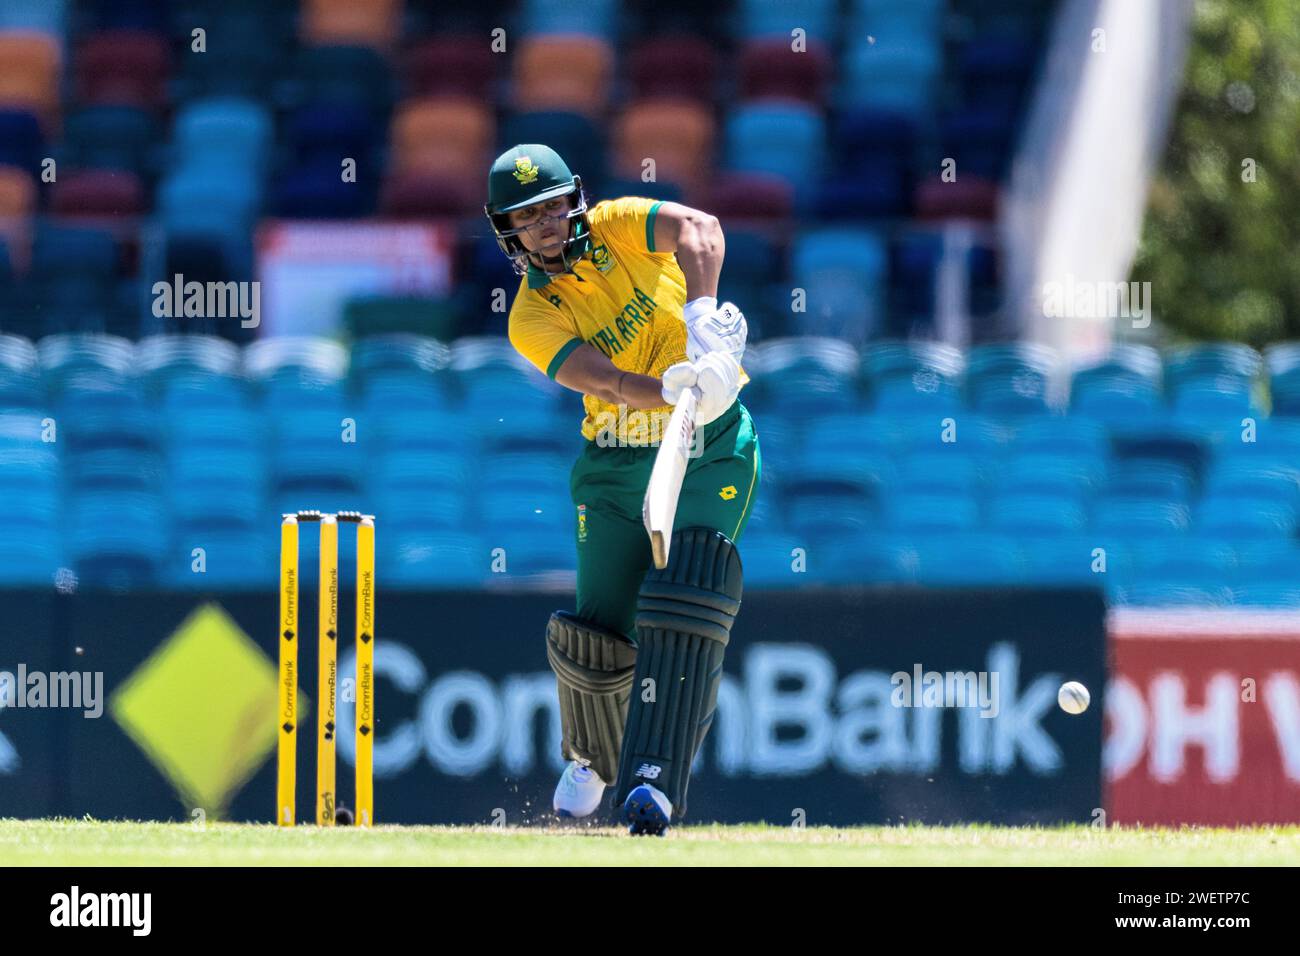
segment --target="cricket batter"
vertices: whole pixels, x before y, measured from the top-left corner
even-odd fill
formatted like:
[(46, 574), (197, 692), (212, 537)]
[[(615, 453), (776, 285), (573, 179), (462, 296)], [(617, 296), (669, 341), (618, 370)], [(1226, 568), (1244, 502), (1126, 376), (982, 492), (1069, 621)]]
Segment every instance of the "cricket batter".
[[(553, 149), (529, 143), (505, 151), (490, 167), (486, 211), (500, 247), (523, 278), (508, 317), (511, 345), (544, 374), (584, 396), (586, 446), (571, 472), (570, 489), (576, 510), (577, 588), (575, 612), (553, 613), (545, 633), (548, 658), (557, 678), (566, 768), (555, 791), (554, 808), (560, 816), (585, 817), (598, 808), (609, 785), (634, 834), (659, 834), (684, 815), (691, 765), (713, 719), (725, 650), (742, 594), (741, 564), (735, 545), (754, 505), (761, 460), (754, 424), (737, 396), (747, 377), (740, 366), (748, 329), (738, 308), (715, 300), (724, 252), (724, 236), (715, 216), (678, 204), (631, 197), (599, 202), (589, 210), (580, 180)], [(684, 389), (694, 389), (697, 402), (695, 448), (682, 487), (666, 569), (655, 571), (641, 510), (661, 432)]]

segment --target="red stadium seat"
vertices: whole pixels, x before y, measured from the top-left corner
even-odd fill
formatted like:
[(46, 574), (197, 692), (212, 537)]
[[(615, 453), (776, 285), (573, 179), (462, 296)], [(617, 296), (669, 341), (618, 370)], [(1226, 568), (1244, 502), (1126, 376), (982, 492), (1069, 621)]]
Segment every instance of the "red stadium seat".
[(414, 96), (450, 95), (465, 96), (484, 101), (490, 100), (496, 72), (496, 57), (480, 36), (453, 35), (432, 37), (414, 46), (406, 57), (406, 80), (409, 93)]
[(786, 98), (817, 105), (823, 104), (831, 68), (830, 57), (820, 45), (812, 42), (804, 52), (794, 52), (788, 39), (753, 41), (746, 44), (742, 52), (740, 69), (742, 97), (747, 99), (764, 98)]
[(76, 54), (76, 95), (83, 104), (105, 104), (133, 106), (151, 110), (163, 107), (167, 99), (167, 81), (170, 74), (170, 59), (167, 41), (162, 35), (138, 31), (105, 31), (91, 36), (82, 43)]
[(793, 192), (788, 183), (779, 177), (760, 174), (728, 174), (718, 178), (714, 184), (708, 202), (704, 208), (720, 218), (754, 220), (784, 219), (791, 216), (793, 209)]
[(131, 172), (122, 170), (85, 170), (62, 173), (53, 188), (50, 210), (57, 214), (71, 216), (137, 216), (146, 209), (145, 191), (139, 178)]
[(388, 218), (401, 219), (420, 219), (463, 216), (481, 213), (483, 204), (483, 176), (479, 168), (461, 170), (461, 175), (439, 175), (422, 172), (395, 173), (385, 182), (380, 199), (380, 215)]
[(627, 67), (634, 97), (657, 97), (662, 96), (691, 98), (708, 105), (713, 103), (715, 82), (718, 72), (718, 53), (707, 41), (686, 34), (653, 38), (638, 44), (629, 54)]
[(964, 219), (993, 220), (997, 215), (999, 189), (996, 183), (979, 177), (959, 175), (957, 181), (945, 182), (936, 176), (920, 184), (917, 189), (916, 208), (918, 218), (925, 220)]

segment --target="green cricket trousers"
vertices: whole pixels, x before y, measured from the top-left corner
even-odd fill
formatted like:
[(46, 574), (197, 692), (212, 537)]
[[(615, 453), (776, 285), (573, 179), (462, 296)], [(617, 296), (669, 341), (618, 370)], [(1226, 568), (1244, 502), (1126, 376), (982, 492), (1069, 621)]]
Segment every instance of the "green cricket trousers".
[[(590, 440), (571, 472), (571, 496), (577, 510), (575, 534), (577, 553), (577, 616), (635, 639), (635, 621), (638, 591), (652, 562), (649, 540), (642, 521), (642, 503), (657, 451), (656, 447), (604, 446)], [(749, 413), (738, 400), (719, 418), (702, 429), (696, 441), (702, 444), (701, 454), (689, 461), (673, 528), (702, 527), (718, 530), (734, 542), (738, 541), (755, 503), (761, 467), (758, 439)]]

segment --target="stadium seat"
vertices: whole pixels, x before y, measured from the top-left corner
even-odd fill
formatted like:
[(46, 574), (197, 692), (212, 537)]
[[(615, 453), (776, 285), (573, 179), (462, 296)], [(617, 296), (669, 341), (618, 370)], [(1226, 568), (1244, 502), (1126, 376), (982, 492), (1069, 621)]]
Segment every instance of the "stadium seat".
[(63, 57), (60, 37), (39, 31), (18, 29), (14, 30), (0, 30), (0, 109), (18, 109), (32, 112), (40, 118), (44, 131), (50, 135), (57, 129), (60, 112), (59, 92), (60, 86), (59, 73)]
[(92, 34), (81, 41), (75, 55), (75, 83), (77, 100), (85, 105), (112, 104), (133, 106), (148, 110), (161, 110), (167, 103), (167, 84), (170, 74), (170, 54), (166, 37), (159, 33), (136, 30), (112, 30)]
[(566, 0), (523, 0), (520, 11), (520, 25), (526, 34), (587, 34), (610, 40), (616, 39), (619, 24), (620, 4), (613, 0), (590, 0), (584, 3), (580, 16), (574, 16), (574, 7)]
[(394, 173), (418, 172), (448, 176), (468, 169), (479, 170), (489, 164), (496, 135), (493, 115), (481, 102), (459, 97), (431, 97), (402, 102), (394, 113), (390, 147), (390, 168)]
[(715, 137), (714, 119), (707, 108), (694, 101), (662, 98), (635, 102), (627, 106), (615, 122), (613, 160), (612, 167), (615, 173), (635, 180), (643, 174), (645, 159), (653, 159), (655, 176), (674, 182), (689, 192), (699, 190), (711, 172)]
[(386, 50), (395, 43), (400, 29), (403, 4), (401, 0), (370, 0), (366, 3), (359, 4), (346, 0), (302, 0), (300, 16), (300, 37), (305, 45), (352, 45)]
[(806, 312), (795, 317), (803, 334), (836, 336), (854, 344), (862, 344), (880, 327), (886, 289), (884, 280), (888, 263), (885, 245), (878, 235), (867, 230), (846, 228), (805, 233), (796, 238), (792, 252), (791, 279), (795, 286), (806, 291)]
[(517, 109), (528, 111), (569, 111), (597, 120), (601, 118), (610, 92), (613, 64), (613, 52), (608, 42), (598, 37), (575, 35), (548, 35), (524, 38), (515, 53), (512, 102)]
[(740, 96), (750, 101), (767, 98), (793, 100), (821, 106), (825, 98), (831, 65), (829, 53), (816, 41), (799, 50), (792, 50), (791, 39), (787, 36), (779, 39), (759, 39), (746, 43), (740, 51), (739, 78)]
[[(719, 71), (717, 50), (699, 35), (668, 34), (641, 39), (630, 51), (625, 59), (625, 70), (631, 86), (633, 97), (637, 99), (663, 97), (693, 99), (706, 107), (712, 107), (717, 76)], [(673, 63), (673, 69), (663, 69), (663, 63)]]
[(1084, 530), (1086, 523), (1086, 509), (1080, 497), (1067, 495), (1031, 494), (1017, 489), (1012, 491), (1001, 490), (989, 501), (987, 511), (987, 525), (991, 530), (1014, 534), (1024, 533), (1044, 535), (1054, 533), (1076, 533)]
[(847, 110), (861, 107), (884, 108), (914, 115), (923, 115), (933, 109), (933, 90), (941, 69), (941, 53), (938, 37), (919, 33), (901, 33), (883, 36), (850, 45), (840, 60), (840, 78), (836, 97), (839, 107)]
[(992, 415), (1034, 415), (1048, 412), (1059, 359), (1051, 349), (1025, 342), (1006, 345), (985, 345), (971, 349), (967, 358), (966, 383), (972, 406), (975, 410)]
[(825, 135), (825, 122), (821, 112), (803, 104), (761, 101), (738, 107), (727, 119), (724, 164), (728, 171), (769, 174), (781, 178), (793, 189), (797, 202), (812, 202), (813, 187), (822, 170)]
[(1139, 498), (1111, 496), (1099, 497), (1094, 501), (1090, 524), (1090, 529), (1103, 534), (1125, 535), (1140, 534), (1179, 534), (1186, 531), (1190, 523), (1190, 516), (1187, 506), (1179, 503)]
[(785, 0), (777, 5), (763, 0), (741, 0), (737, 13), (741, 37), (749, 38), (782, 37), (788, 42), (794, 29), (802, 30), (808, 39), (830, 44), (835, 39), (836, 7), (834, 0)]
[(495, 79), (497, 58), (478, 36), (449, 33), (422, 38), (407, 53), (405, 75), (408, 94), (416, 97), (437, 96), (468, 97), (478, 102), (486, 102), (490, 100)]
[(50, 212), (67, 217), (131, 217), (140, 215), (146, 210), (148, 201), (143, 184), (137, 175), (127, 170), (86, 170), (68, 172), (55, 183), (50, 202)]
[(32, 176), (38, 171), (43, 154), (45, 139), (38, 117), (32, 112), (21, 109), (1, 108), (0, 113), (0, 166), (12, 166)]

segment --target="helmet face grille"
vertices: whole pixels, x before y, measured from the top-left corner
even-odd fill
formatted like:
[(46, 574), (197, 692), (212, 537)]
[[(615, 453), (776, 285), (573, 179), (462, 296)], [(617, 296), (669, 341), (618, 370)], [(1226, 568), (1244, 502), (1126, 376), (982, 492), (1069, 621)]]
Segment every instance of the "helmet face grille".
[[(561, 254), (564, 264), (563, 272), (570, 272), (585, 253), (590, 230), (587, 214), (588, 210), (587, 200), (579, 177), (574, 176), (575, 187), (567, 195), (577, 195), (577, 203), (564, 217), (568, 224), (569, 236), (564, 240)], [(492, 226), (498, 246), (510, 261), (515, 273), (522, 276), (527, 273), (529, 257), (539, 253), (527, 251), (519, 235), (538, 224), (532, 223), (524, 227), (510, 227), (508, 213), (493, 213), (485, 206), (485, 212)]]

